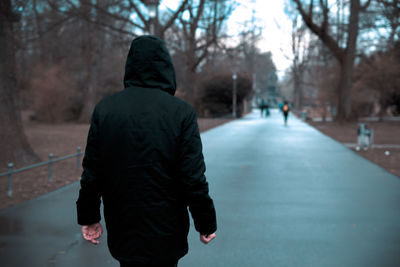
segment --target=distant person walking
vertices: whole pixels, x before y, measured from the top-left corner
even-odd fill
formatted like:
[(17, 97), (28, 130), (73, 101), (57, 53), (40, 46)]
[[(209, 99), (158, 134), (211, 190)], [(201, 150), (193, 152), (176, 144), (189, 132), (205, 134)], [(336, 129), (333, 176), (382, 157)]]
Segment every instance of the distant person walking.
[(261, 118), (262, 117), (265, 115), (266, 117), (270, 115), (269, 108), (269, 106), (267, 102), (263, 99), (262, 98), (260, 105), (259, 104)]
[(284, 101), (282, 108), (282, 110), (284, 118), (284, 124), (287, 125), (288, 117), (290, 109), (289, 103), (286, 101)]
[(283, 115), (283, 103), (281, 102), (278, 103), (278, 109), (280, 113), (281, 111)]
[(268, 102), (267, 100), (265, 107), (265, 115), (266, 117), (270, 116), (270, 111)]
[(263, 117), (266, 104), (265, 100), (262, 98), (259, 106), (260, 108), (260, 116)]
[(188, 252), (187, 238), (189, 227), (188, 206), (193, 218), (195, 228), (200, 234), (200, 240), (206, 244), (215, 238), (216, 224), (216, 216), (213, 202), (208, 193), (208, 184), (204, 175), (205, 167), (196, 115), (192, 107), (174, 95), (176, 88), (175, 73), (171, 58), (164, 42), (153, 36), (142, 36), (133, 40), (126, 62), (124, 82), (125, 89), (102, 100), (96, 106), (92, 117), (83, 164), (83, 171), (77, 207), (78, 224), (82, 225), (83, 238), (94, 244), (98, 244), (103, 231), (100, 222), (100, 204), (102, 198), (104, 206), (104, 213), (108, 234), (108, 246), (112, 256), (118, 260), (121, 266), (158, 266), (162, 267), (177, 266), (177, 261)]

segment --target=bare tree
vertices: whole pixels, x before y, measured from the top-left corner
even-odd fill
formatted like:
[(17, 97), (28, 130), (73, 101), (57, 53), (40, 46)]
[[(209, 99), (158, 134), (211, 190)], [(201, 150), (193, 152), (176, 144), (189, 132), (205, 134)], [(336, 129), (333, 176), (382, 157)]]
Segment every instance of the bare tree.
[(273, 61), (271, 52), (267, 52), (263, 53), (257, 52), (255, 55), (255, 68), (254, 72), (255, 74), (256, 92), (258, 95), (260, 97), (273, 102), (276, 96), (277, 82), (276, 67)]
[(377, 0), (377, 1), (381, 6), (382, 7), (381, 12), (382, 16), (383, 16), (387, 23), (384, 27), (389, 28), (388, 48), (393, 48), (396, 40), (399, 40), (400, 36), (400, 0)]
[[(346, 33), (347, 37), (345, 44), (341, 47), (341, 41), (335, 38), (335, 37), (332, 33), (332, 29), (330, 23), (330, 9), (328, 5), (328, 0), (320, 0), (318, 7), (321, 13), (316, 13), (316, 7), (313, 0), (312, 0), (306, 5), (300, 0), (293, 0), (296, 4), (298, 10), (306, 25), (329, 49), (339, 63), (340, 67), (340, 77), (338, 87), (338, 112), (337, 117), (339, 121), (341, 121), (349, 119), (351, 115), (351, 103), (350, 94), (352, 73), (356, 54), (357, 43), (357, 39), (359, 31), (359, 19), (360, 13), (365, 11), (370, 3), (370, 0), (368, 0), (363, 6), (360, 0), (354, 0), (350, 1), (349, 16)], [(321, 21), (319, 24), (317, 20)]]
[(256, 57), (259, 52), (256, 46), (262, 35), (262, 28), (256, 24), (257, 20), (255, 16), (255, 11), (253, 8), (251, 20), (245, 22), (244, 25), (245, 29), (239, 33), (240, 37), (240, 43), (239, 47), (241, 52), (242, 52), (244, 57), (244, 61), (246, 65), (246, 68), (251, 77), (252, 83), (252, 89), (256, 91), (257, 79), (257, 73), (256, 66), (259, 62)]
[(99, 36), (98, 32), (94, 28), (97, 22), (101, 20), (98, 10), (100, 6), (99, 1), (95, 1), (94, 6), (92, 6), (92, 0), (81, 0), (81, 15), (85, 24), (85, 37), (83, 40), (83, 44), (86, 61), (86, 74), (84, 90), (84, 98), (82, 112), (79, 120), (82, 122), (89, 122), (97, 100), (96, 90), (98, 86), (99, 64), (102, 57), (101, 50), (101, 45), (103, 42), (103, 35)]
[(294, 16), (292, 20), (292, 52), (293, 56), (291, 69), (293, 81), (294, 93), (294, 103), (297, 110), (301, 111), (303, 106), (303, 96), (302, 81), (306, 65), (306, 54), (307, 50), (304, 39), (305, 35), (305, 26), (298, 22), (298, 17)]
[(196, 1), (192, 0), (188, 2), (186, 10), (189, 17), (185, 18), (181, 15), (179, 18), (180, 25), (176, 34), (182, 38), (183, 42), (180, 46), (175, 47), (175, 52), (183, 54), (185, 58), (185, 73), (183, 89), (186, 100), (193, 104), (198, 94), (196, 83), (197, 74), (199, 67), (208, 57), (211, 50), (219, 45), (219, 42), (225, 37), (223, 29), (224, 24), (233, 10), (233, 5), (219, 0), (210, 1), (202, 0)]
[[(379, 110), (378, 114), (381, 121), (386, 114), (387, 108), (391, 105), (392, 99), (400, 90), (400, 45), (398, 45), (385, 52), (380, 51), (362, 59), (360, 63), (356, 67), (355, 72), (354, 87), (358, 94), (369, 95), (373, 95), (374, 97), (373, 101), (369, 101), (370, 106), (378, 104)], [(366, 100), (362, 99), (366, 104)], [(369, 91), (369, 94), (365, 93)], [(362, 101), (358, 101), (362, 103)]]
[[(115, 0), (106, 5), (92, 5), (101, 13), (106, 17), (112, 18), (115, 21), (121, 22), (124, 27), (116, 27), (111, 24), (108, 24), (98, 20), (96, 23), (115, 31), (120, 31), (121, 33), (130, 34), (134, 36), (138, 34), (149, 33), (153, 34), (163, 39), (166, 32), (175, 22), (179, 16), (184, 10), (190, 0), (181, 0), (179, 7), (175, 10), (168, 10), (164, 16), (161, 16), (158, 7), (161, 1), (159, 0)], [(153, 18), (147, 15), (148, 11), (146, 6), (152, 5), (156, 7), (155, 13), (155, 17)]]
[(15, 50), (13, 28), (13, 23), (19, 20), (18, 16), (13, 12), (11, 0), (4, 0), (0, 2), (0, 80), (1, 84), (0, 89), (0, 123), (1, 127), (0, 134), (0, 142), (1, 146), (0, 161), (2, 163), (9, 161), (21, 163), (30, 163), (39, 159), (31, 148), (24, 133), (21, 118), (19, 95), (17, 84), (15, 58)]
[[(183, 0), (180, 4), (179, 8), (175, 11), (169, 10), (169, 15), (165, 22), (160, 19), (158, 8), (156, 10), (155, 19), (146, 15), (146, 10), (145, 6), (151, 2), (158, 7), (160, 0), (150, 1), (143, 0), (139, 1), (130, 0), (128, 1), (106, 1), (105, 5), (102, 1), (81, 0), (79, 10), (81, 17), (86, 23), (86, 37), (84, 41), (86, 60), (86, 78), (84, 90), (84, 101), (80, 121), (87, 121), (89, 120), (97, 100), (96, 90), (98, 86), (98, 76), (102, 51), (101, 44), (102, 44), (101, 35), (97, 34), (95, 30), (96, 25), (112, 31), (118, 32), (126, 36), (129, 35), (134, 36), (139, 32), (145, 33), (146, 32), (151, 33), (161, 38), (164, 38), (165, 33), (173, 24), (179, 15), (187, 5), (188, 0)], [(132, 14), (136, 14), (136, 19), (132, 19)]]

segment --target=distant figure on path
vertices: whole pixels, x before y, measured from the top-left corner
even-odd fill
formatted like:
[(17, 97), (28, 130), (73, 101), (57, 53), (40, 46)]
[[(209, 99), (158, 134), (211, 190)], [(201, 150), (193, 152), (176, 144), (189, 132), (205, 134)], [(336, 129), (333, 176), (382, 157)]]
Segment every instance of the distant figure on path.
[(282, 108), (282, 110), (284, 118), (284, 124), (287, 125), (287, 122), (290, 109), (289, 104), (287, 101), (284, 101)]
[(194, 221), (195, 228), (200, 234), (200, 240), (206, 244), (215, 238), (216, 224), (216, 216), (213, 202), (208, 193), (208, 184), (204, 175), (205, 167), (196, 114), (191, 106), (174, 96), (176, 88), (174, 68), (168, 51), (164, 42), (153, 36), (142, 36), (133, 40), (126, 62), (124, 81), (125, 89), (102, 100), (96, 105), (92, 117), (83, 164), (83, 171), (77, 207), (78, 224), (82, 225), (83, 238), (96, 245), (103, 231), (100, 222), (100, 204), (103, 199), (105, 220), (108, 234), (108, 247), (113, 257), (119, 261), (121, 266), (177, 266), (178, 260), (188, 252), (187, 238), (189, 227), (188, 206)]
[(282, 107), (283, 109), (283, 105), (282, 102), (279, 102), (278, 105), (279, 111), (283, 112)]
[(265, 100), (262, 98), (261, 101), (259, 108), (260, 106), (260, 116), (263, 117), (266, 104)]
[(259, 104), (260, 110), (260, 114), (262, 118), (264, 115), (264, 113), (266, 117), (270, 115), (269, 108), (269, 106), (267, 102), (262, 98), (260, 105)]
[(265, 105), (265, 115), (266, 117), (270, 116), (270, 113), (268, 101), (267, 101)]

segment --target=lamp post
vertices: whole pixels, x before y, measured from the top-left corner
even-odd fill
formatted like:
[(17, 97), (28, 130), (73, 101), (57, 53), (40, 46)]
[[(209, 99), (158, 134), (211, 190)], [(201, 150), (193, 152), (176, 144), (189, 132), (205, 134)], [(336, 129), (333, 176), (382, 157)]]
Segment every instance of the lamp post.
[(236, 71), (235, 71), (232, 76), (233, 83), (232, 98), (232, 117), (235, 118), (236, 118), (237, 114), (236, 110), (237, 100), (237, 88), (236, 84), (237, 76)]
[(232, 89), (232, 117), (235, 118), (237, 117), (237, 83), (236, 85), (238, 68), (238, 63), (236, 59), (237, 48), (228, 48), (227, 51), (228, 56), (231, 62), (231, 69), (233, 73), (232, 76), (232, 80), (233, 84)]
[(150, 34), (155, 35), (156, 35), (157, 16), (158, 10), (159, 0), (148, 0), (144, 1), (144, 0), (142, 1), (147, 8), (149, 13), (150, 29)]

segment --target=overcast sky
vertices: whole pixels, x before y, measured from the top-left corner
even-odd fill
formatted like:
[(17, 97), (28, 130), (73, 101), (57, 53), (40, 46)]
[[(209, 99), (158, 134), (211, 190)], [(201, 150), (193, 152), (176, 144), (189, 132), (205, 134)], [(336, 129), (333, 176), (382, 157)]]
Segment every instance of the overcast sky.
[(277, 68), (280, 73), (278, 73), (281, 78), (285, 69), (289, 68), (291, 61), (286, 58), (291, 56), (291, 23), (284, 12), (284, 0), (275, 1), (257, 0), (258, 1), (244, 0), (238, 1), (240, 4), (233, 13), (228, 23), (229, 32), (233, 34), (237, 33), (240, 23), (245, 20), (251, 20), (253, 10), (255, 11), (256, 25), (262, 27), (262, 38), (257, 45), (263, 52), (268, 51), (272, 52), (274, 62)]
[[(284, 72), (290, 65), (290, 59), (286, 58), (291, 56), (290, 40), (291, 36), (291, 23), (284, 12), (284, 0), (273, 1), (261, 0), (238, 0), (239, 5), (232, 14), (227, 24), (228, 28), (228, 33), (232, 35), (236, 35), (244, 21), (251, 21), (253, 9), (255, 11), (256, 25), (262, 27), (262, 38), (257, 45), (263, 52), (268, 51), (272, 52), (274, 62), (278, 70), (279, 77), (283, 76)], [(164, 6), (168, 6), (169, 8), (176, 9), (181, 0), (161, 0), (161, 10)]]

